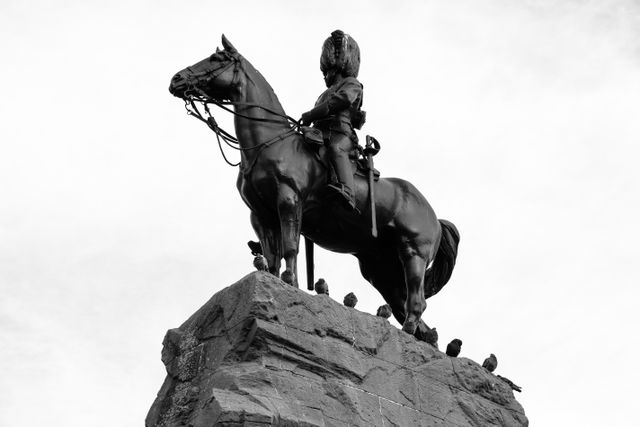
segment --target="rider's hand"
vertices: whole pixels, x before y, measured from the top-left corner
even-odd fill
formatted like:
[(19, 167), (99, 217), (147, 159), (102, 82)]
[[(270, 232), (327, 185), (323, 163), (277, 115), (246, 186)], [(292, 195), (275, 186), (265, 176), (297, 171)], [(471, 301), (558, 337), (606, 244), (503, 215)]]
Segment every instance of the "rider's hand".
[(315, 121), (317, 121), (329, 117), (330, 111), (328, 102), (322, 102), (314, 107), (314, 108), (302, 114), (301, 121), (302, 125), (309, 125)]
[(309, 116), (308, 111), (307, 113), (303, 113), (299, 121), (299, 123), (303, 126), (309, 126), (312, 122), (311, 118)]

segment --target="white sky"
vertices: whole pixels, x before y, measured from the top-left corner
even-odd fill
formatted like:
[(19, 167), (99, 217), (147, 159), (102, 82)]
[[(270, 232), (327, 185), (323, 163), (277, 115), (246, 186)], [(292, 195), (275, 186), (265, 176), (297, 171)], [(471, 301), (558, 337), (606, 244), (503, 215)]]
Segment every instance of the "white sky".
[[(480, 362), (492, 351), (499, 357), (499, 372), (524, 387), (517, 396), (534, 426), (631, 425), (636, 418), (638, 333), (636, 243), (640, 237), (638, 147), (640, 132), (640, 4), (631, 0), (569, 1), (463, 1), (323, 2), (110, 1), (1, 1), (0, 6), (0, 204), (0, 386), (0, 426), (140, 426), (166, 374), (159, 355), (165, 330), (179, 325), (217, 291), (250, 272), (252, 259), (244, 243), (254, 236), (234, 184), (236, 171), (224, 164), (209, 130), (185, 114), (181, 102), (166, 91), (172, 74), (213, 52), (223, 32), (270, 82), (287, 112), (295, 118), (311, 106), (324, 87), (318, 63), (322, 41), (337, 27), (356, 38), (362, 51), (361, 75), (368, 119), (362, 134), (374, 134), (384, 146), (375, 163), (384, 175), (408, 178), (424, 193), (440, 217), (453, 221), (462, 233), (458, 263), (451, 282), (429, 302), (423, 319), (439, 330), (441, 348), (455, 336), (464, 340), (462, 355)], [(321, 252), (316, 260), (317, 276), (325, 277), (336, 300), (353, 290), (360, 300), (358, 309), (372, 313), (383, 301), (359, 275), (355, 258)]]

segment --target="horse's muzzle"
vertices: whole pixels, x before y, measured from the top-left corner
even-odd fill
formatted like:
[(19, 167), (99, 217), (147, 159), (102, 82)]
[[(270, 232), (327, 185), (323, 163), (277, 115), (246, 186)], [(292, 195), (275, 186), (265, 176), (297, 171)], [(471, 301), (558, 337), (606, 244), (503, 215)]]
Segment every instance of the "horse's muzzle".
[(178, 74), (174, 75), (171, 81), (169, 88), (169, 92), (173, 95), (180, 98), (184, 98), (185, 92), (188, 86), (187, 81), (179, 72)]

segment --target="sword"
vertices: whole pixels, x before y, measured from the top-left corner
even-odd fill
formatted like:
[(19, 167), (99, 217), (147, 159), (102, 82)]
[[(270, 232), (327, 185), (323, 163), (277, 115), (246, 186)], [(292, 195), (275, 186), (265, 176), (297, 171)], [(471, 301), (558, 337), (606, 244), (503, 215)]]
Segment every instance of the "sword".
[(375, 205), (374, 176), (373, 157), (380, 151), (380, 143), (373, 137), (367, 134), (366, 139), (366, 145), (364, 151), (367, 160), (368, 170), (369, 194), (371, 217), (372, 237), (378, 237)]

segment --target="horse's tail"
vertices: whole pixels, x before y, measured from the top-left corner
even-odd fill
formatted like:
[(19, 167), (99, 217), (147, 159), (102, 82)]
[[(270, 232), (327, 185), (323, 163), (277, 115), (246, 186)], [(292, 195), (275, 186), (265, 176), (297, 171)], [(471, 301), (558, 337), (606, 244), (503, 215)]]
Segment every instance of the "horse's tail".
[(442, 230), (441, 241), (432, 266), (426, 273), (425, 278), (425, 298), (429, 298), (437, 293), (443, 288), (450, 278), (456, 262), (457, 252), (460, 236), (458, 231), (454, 224), (446, 220), (439, 219)]

